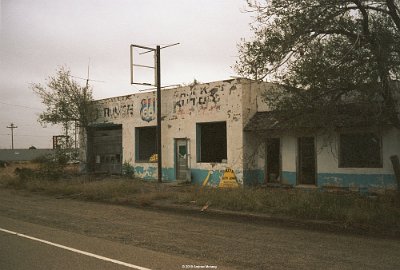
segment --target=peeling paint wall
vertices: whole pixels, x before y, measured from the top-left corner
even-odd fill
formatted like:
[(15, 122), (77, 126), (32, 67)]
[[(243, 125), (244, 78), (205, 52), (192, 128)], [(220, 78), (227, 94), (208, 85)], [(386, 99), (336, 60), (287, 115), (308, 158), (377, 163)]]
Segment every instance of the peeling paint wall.
[[(162, 90), (162, 153), (163, 157), (162, 172), (164, 181), (176, 181), (175, 162), (175, 139), (186, 139), (188, 146), (187, 153), (192, 183), (201, 185), (208, 178), (208, 185), (217, 186), (227, 168), (232, 169), (239, 183), (249, 185), (264, 183), (266, 176), (266, 137), (280, 138), (281, 183), (294, 186), (298, 186), (297, 173), (298, 152), (297, 139), (300, 134), (287, 133), (265, 134), (259, 134), (251, 132), (243, 132), (243, 128), (257, 111), (267, 111), (268, 107), (263, 98), (265, 90), (277, 86), (273, 84), (257, 82), (245, 79), (235, 79)], [(337, 134), (333, 134), (334, 141), (327, 146), (325, 138), (317, 136), (315, 145), (316, 149), (316, 185), (321, 188), (329, 186), (346, 187), (353, 189), (370, 189), (380, 188), (393, 189), (397, 187), (389, 157), (395, 154), (400, 155), (400, 133), (394, 129), (382, 131), (382, 146), (383, 168), (339, 168), (337, 157), (330, 149), (337, 147)], [(145, 179), (157, 179), (157, 163), (145, 162), (139, 162), (135, 160), (136, 148), (135, 127), (156, 126), (157, 101), (155, 92), (146, 92), (96, 101), (98, 116), (97, 124), (106, 123), (122, 124), (123, 161), (128, 162), (134, 167), (136, 176)], [(196, 124), (226, 121), (227, 151), (227, 161), (219, 163), (198, 162)]]
[[(212, 176), (210, 183), (217, 185), (220, 178), (218, 175), (222, 175), (226, 168), (232, 168), (239, 182), (243, 182), (243, 131), (244, 123), (243, 115), (248, 119), (255, 110), (244, 112), (242, 105), (243, 92), (248, 90), (249, 80), (240, 79), (221, 81), (162, 90), (162, 129), (163, 179), (168, 180), (175, 180), (174, 138), (186, 138), (188, 142), (189, 167), (191, 168), (193, 182), (201, 183), (210, 171)], [(105, 99), (96, 101), (98, 117), (97, 123), (106, 123), (123, 124), (123, 160), (133, 165), (137, 176), (146, 179), (157, 179), (157, 164), (148, 162), (136, 162), (135, 157), (135, 127), (156, 126), (157, 102), (155, 91)], [(227, 163), (204, 163), (197, 162), (196, 131), (196, 123), (214, 122), (226, 121), (227, 131)]]
[(321, 187), (348, 187), (353, 190), (364, 189), (372, 190), (377, 189), (396, 189), (397, 186), (390, 158), (393, 155), (399, 155), (400, 145), (398, 138), (399, 132), (394, 128), (377, 131), (382, 135), (382, 168), (339, 168), (338, 163), (338, 153), (339, 141), (338, 143), (339, 134), (333, 135), (333, 141), (327, 145), (323, 137), (317, 138), (317, 160), (317, 170), (318, 174), (317, 181), (318, 181), (317, 185)]
[[(315, 146), (316, 150), (316, 186), (321, 188), (330, 187), (348, 188), (354, 190), (396, 189), (397, 185), (390, 159), (392, 155), (400, 155), (400, 133), (395, 129), (388, 129), (379, 131), (382, 136), (382, 152), (383, 168), (339, 168), (338, 163), (338, 155), (337, 151), (339, 134), (329, 134), (329, 138), (316, 136)], [(297, 138), (304, 135), (291, 132), (278, 132), (267, 134), (263, 134), (252, 132), (244, 132), (243, 137), (243, 168), (244, 182), (249, 185), (265, 183), (266, 175), (266, 147), (265, 145), (267, 137), (280, 139), (280, 149), (281, 171), (280, 179), (281, 183), (294, 186), (298, 185), (297, 173), (298, 161), (298, 151)], [(256, 112), (266, 111), (270, 110), (264, 100), (265, 90), (280, 87), (274, 84), (249, 81), (244, 81), (242, 102), (243, 106), (243, 116), (242, 120), (245, 127), (247, 123)], [(307, 134), (307, 136), (314, 136), (314, 134)], [(332, 142), (327, 144), (327, 140)]]
[[(340, 168), (338, 158), (338, 144), (339, 133), (332, 134), (322, 136), (315, 136), (316, 168), (316, 186), (320, 188), (346, 188), (350, 190), (363, 192), (364, 191), (393, 190), (397, 188), (397, 185), (390, 159), (392, 155), (400, 155), (400, 133), (394, 128), (379, 131), (382, 136), (382, 158), (383, 164), (382, 168)], [(298, 136), (291, 134), (281, 134), (280, 138), (281, 142), (281, 174), (280, 179), (281, 183), (293, 186), (299, 185), (297, 177), (298, 163), (298, 149), (297, 140)], [(262, 153), (265, 153), (265, 145), (260, 142), (266, 139), (262, 136), (261, 139), (253, 138), (254, 134), (249, 134), (249, 142), (246, 142), (250, 148), (256, 146), (256, 150), (257, 162), (248, 168), (253, 180), (256, 176), (258, 183), (264, 183), (265, 171), (265, 158)]]

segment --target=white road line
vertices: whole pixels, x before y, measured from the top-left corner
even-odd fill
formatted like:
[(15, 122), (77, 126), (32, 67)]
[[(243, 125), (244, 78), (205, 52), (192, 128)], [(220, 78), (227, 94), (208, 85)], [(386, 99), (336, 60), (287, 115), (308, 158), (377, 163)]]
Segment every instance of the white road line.
[(139, 270), (151, 270), (151, 269), (131, 264), (127, 263), (117, 260), (98, 255), (89, 252), (83, 251), (69, 247), (55, 243), (37, 238), (33, 237), (23, 234), (8, 230), (1, 228), (0, 227), (0, 231), (14, 235), (25, 238), (43, 243), (73, 252), (96, 258), (105, 261), (113, 263), (131, 268)]

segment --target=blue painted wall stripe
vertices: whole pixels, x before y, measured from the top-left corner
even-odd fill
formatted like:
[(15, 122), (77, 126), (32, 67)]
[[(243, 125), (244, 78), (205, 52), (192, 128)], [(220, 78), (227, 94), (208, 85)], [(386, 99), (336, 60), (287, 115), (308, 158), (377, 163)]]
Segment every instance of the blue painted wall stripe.
[(377, 188), (392, 189), (397, 187), (395, 176), (392, 174), (357, 174), (319, 173), (317, 181), (318, 181), (317, 185), (321, 187), (326, 186), (351, 187), (372, 188)]
[[(396, 189), (397, 183), (394, 174), (355, 174), (333, 173), (319, 173), (317, 176), (317, 186), (321, 188), (330, 186), (346, 188), (355, 188), (366, 189), (373, 188)], [(264, 183), (265, 176), (263, 170), (245, 170), (243, 173), (243, 182), (245, 186), (252, 186)], [(145, 180), (157, 180), (157, 166), (145, 168), (142, 166), (135, 166), (135, 175), (144, 179)], [(202, 169), (195, 169), (191, 168), (191, 184), (201, 185), (206, 178), (210, 170)], [(296, 186), (297, 182), (296, 172), (282, 171), (281, 183)], [(223, 170), (214, 170), (210, 175), (208, 183), (209, 186), (218, 186), (221, 178), (224, 172)], [(162, 171), (164, 181), (176, 181), (175, 168), (163, 168)]]

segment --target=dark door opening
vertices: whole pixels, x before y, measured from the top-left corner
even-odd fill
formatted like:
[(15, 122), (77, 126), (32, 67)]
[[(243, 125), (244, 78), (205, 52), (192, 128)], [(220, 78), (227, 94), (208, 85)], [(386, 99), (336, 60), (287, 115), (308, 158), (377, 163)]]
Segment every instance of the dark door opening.
[(188, 177), (189, 170), (188, 165), (188, 154), (187, 147), (188, 149), (187, 140), (185, 139), (176, 139), (175, 159), (176, 161), (176, 179), (179, 180), (191, 180)]
[(99, 173), (121, 174), (122, 166), (122, 125), (110, 125), (103, 127), (93, 127), (88, 130), (88, 168), (90, 172)]
[(315, 148), (314, 137), (299, 137), (298, 140), (298, 184), (316, 185), (316, 169)]
[(279, 183), (280, 181), (281, 165), (280, 143), (280, 139), (278, 138), (268, 138), (266, 142), (266, 182), (269, 183)]

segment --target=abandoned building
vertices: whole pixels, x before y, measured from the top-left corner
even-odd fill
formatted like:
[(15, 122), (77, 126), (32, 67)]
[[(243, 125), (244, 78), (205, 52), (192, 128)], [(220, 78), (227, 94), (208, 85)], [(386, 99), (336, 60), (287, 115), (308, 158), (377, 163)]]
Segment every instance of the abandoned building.
[[(337, 187), (357, 190), (382, 189), (397, 189), (397, 184), (390, 159), (394, 155), (400, 155), (400, 132), (391, 126), (375, 127), (344, 126), (331, 134), (331, 143), (327, 144), (326, 139), (309, 130), (296, 131), (279, 122), (263, 100), (263, 92), (274, 84), (258, 82), (246, 79), (234, 79), (162, 90), (162, 181), (186, 180), (196, 184), (206, 183), (217, 187), (227, 169), (233, 172), (239, 184), (247, 185), (271, 183), (301, 187)], [(130, 164), (134, 170), (136, 177), (147, 179), (157, 179), (156, 118), (157, 103), (155, 91), (152, 91), (94, 101), (99, 112), (96, 123), (89, 128), (84, 139), (86, 143), (87, 169), (93, 172), (121, 173), (123, 164)]]

